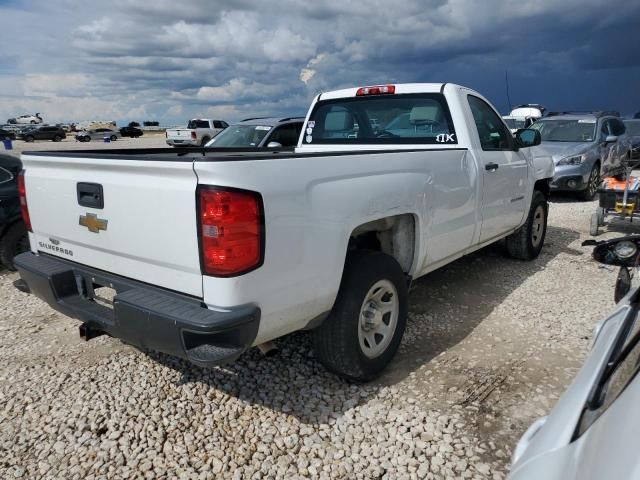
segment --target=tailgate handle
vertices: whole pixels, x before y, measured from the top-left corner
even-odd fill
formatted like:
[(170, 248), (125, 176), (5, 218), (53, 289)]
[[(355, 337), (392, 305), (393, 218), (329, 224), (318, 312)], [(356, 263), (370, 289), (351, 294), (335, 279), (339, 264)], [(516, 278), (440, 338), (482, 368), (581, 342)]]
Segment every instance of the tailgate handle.
[(81, 206), (98, 209), (104, 209), (104, 203), (103, 188), (101, 184), (93, 183), (79, 182), (77, 185), (77, 196), (78, 204)]

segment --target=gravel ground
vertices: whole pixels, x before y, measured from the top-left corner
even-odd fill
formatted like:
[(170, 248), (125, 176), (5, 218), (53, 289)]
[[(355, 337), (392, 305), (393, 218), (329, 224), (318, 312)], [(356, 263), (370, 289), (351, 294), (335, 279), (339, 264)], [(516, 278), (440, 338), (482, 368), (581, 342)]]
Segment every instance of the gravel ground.
[[(527, 264), (505, 258), (499, 246), (489, 247), (416, 281), (412, 287), (409, 324), (399, 355), (380, 380), (366, 385), (350, 385), (326, 373), (314, 360), (308, 333), (295, 334), (278, 341), (280, 354), (265, 359), (254, 349), (226, 368), (206, 370), (161, 354), (143, 353), (106, 336), (84, 343), (77, 336), (78, 323), (51, 310), (44, 303), (11, 287), (16, 274), (0, 271), (0, 478), (94, 479), (103, 478), (368, 478), (505, 478), (515, 442), (534, 419), (547, 413), (575, 374), (586, 354), (593, 325), (613, 307), (614, 271), (600, 268), (590, 258), (590, 250), (579, 245), (588, 235), (588, 219), (596, 204), (555, 197), (551, 203), (549, 233), (542, 256)], [(127, 142), (154, 142), (150, 137)]]

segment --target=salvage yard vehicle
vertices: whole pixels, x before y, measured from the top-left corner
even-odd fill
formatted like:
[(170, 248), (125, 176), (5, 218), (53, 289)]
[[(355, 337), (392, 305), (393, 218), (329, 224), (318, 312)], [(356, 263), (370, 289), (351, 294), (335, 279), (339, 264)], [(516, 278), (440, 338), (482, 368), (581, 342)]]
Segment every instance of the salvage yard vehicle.
[(34, 114), (36, 115), (22, 115), (18, 117), (8, 119), (6, 123), (13, 124), (29, 124), (34, 125), (43, 123), (43, 120), (39, 113)]
[(246, 119), (227, 128), (205, 145), (208, 148), (283, 148), (294, 148), (297, 144), (305, 117), (261, 117)]
[(32, 142), (36, 140), (50, 140), (54, 142), (58, 142), (66, 138), (66, 134), (62, 128), (55, 126), (39, 126), (35, 127), (29, 127), (20, 131), (17, 136), (18, 139), (22, 139), (26, 142)]
[(137, 127), (131, 126), (127, 126), (126, 127), (122, 127), (119, 131), (122, 137), (125, 137), (138, 138), (144, 135), (144, 134), (143, 130)]
[(26, 227), (21, 217), (21, 209), (18, 190), (18, 175), (22, 168), (22, 164), (18, 158), (5, 154), (0, 154), (0, 268), (2, 265), (13, 270), (13, 259), (16, 254), (29, 250), (29, 240)]
[(640, 425), (640, 411), (637, 407), (640, 396), (640, 288), (632, 285), (629, 269), (637, 270), (639, 258), (640, 236), (635, 235), (596, 243), (593, 239), (582, 244), (595, 246), (593, 256), (599, 262), (620, 267), (615, 295), (618, 303), (613, 313), (598, 323), (594, 330), (590, 353), (571, 385), (558, 401), (549, 415), (535, 421), (522, 437), (514, 450), (509, 480), (567, 480), (636, 479), (640, 470), (640, 460), (634, 447)]
[(92, 140), (103, 140), (107, 138), (111, 141), (116, 141), (123, 136), (121, 134), (118, 130), (106, 128), (99, 128), (91, 130), (86, 130), (79, 132), (75, 135), (75, 139), (80, 142), (89, 142)]
[(219, 133), (229, 126), (226, 122), (220, 120), (204, 119), (193, 119), (188, 122), (187, 128), (175, 128), (167, 129), (165, 135), (167, 144), (175, 147), (186, 146), (204, 146)]
[[(528, 147), (540, 144), (539, 131), (523, 129), (513, 136), (492, 106), (478, 92), (448, 83), (388, 85), (346, 89), (319, 94), (311, 104), (296, 151), (213, 149), (179, 152), (167, 149), (24, 153), (24, 213), (30, 231), (31, 251), (15, 259), (21, 277), (15, 287), (39, 296), (54, 308), (81, 321), (81, 335), (87, 339), (106, 333), (132, 344), (178, 356), (205, 367), (233, 361), (251, 346), (268, 347), (272, 340), (298, 330), (313, 330), (315, 356), (331, 371), (351, 380), (363, 381), (376, 377), (395, 355), (406, 327), (409, 282), (484, 246), (503, 240), (511, 257), (530, 261), (540, 254), (546, 234), (549, 184), (554, 172), (551, 157), (535, 156)], [(379, 119), (375, 132), (369, 119)]]
[(530, 127), (541, 132), (542, 146), (552, 156), (555, 163), (555, 175), (551, 186), (553, 190), (578, 192), (584, 200), (592, 200), (596, 194), (602, 176), (612, 176), (624, 174), (622, 159), (629, 155), (629, 140), (625, 135), (625, 126), (615, 112), (597, 112), (585, 113), (560, 112), (549, 114)]

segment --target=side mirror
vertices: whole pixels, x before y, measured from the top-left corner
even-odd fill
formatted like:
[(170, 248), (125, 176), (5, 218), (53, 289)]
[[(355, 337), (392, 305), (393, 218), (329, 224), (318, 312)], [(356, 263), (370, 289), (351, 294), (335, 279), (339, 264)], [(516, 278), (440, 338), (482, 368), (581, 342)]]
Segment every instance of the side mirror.
[(605, 138), (605, 143), (613, 143), (617, 141), (618, 140), (618, 136), (614, 135), (610, 135)]
[(12, 173), (4, 168), (0, 167), (0, 184), (6, 183), (11, 181), (14, 177)]
[(278, 142), (273, 141), (268, 143), (267, 148), (282, 148), (282, 144)]
[(516, 142), (520, 148), (526, 148), (534, 146), (540, 145), (541, 141), (541, 136), (539, 131), (535, 129), (518, 129), (515, 134)]

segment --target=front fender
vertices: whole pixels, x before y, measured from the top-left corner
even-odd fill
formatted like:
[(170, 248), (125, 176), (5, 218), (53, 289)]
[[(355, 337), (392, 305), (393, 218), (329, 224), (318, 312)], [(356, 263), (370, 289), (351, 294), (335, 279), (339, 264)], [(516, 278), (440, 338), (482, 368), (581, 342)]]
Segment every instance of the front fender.
[(542, 147), (532, 147), (531, 152), (533, 159), (533, 165), (534, 181), (538, 180), (552, 178), (555, 172), (555, 166), (552, 157)]

